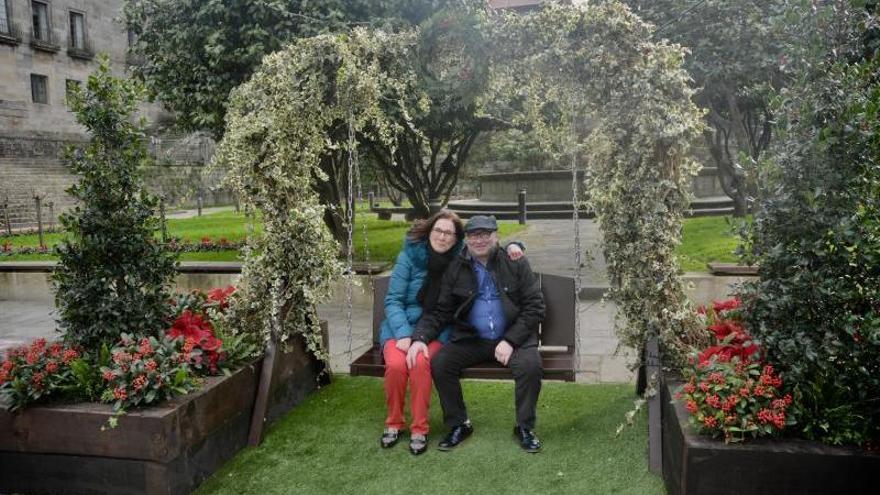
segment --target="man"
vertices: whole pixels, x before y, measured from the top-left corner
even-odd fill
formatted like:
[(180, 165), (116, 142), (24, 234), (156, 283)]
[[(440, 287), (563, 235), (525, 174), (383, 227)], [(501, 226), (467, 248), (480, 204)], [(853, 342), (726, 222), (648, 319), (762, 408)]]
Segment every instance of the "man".
[(462, 370), (470, 366), (493, 359), (510, 368), (515, 380), (516, 424), (514, 434), (523, 449), (531, 453), (540, 451), (542, 445), (534, 432), (537, 402), (541, 387), (542, 371), (538, 346), (538, 326), (544, 316), (544, 301), (537, 279), (525, 259), (511, 261), (503, 249), (498, 248), (497, 222), (494, 216), (473, 216), (465, 226), (466, 248), (458, 258), (452, 262), (443, 277), (436, 309), (421, 318), (413, 334), (413, 342), (408, 350), (407, 363), (412, 367), (420, 351), (428, 358), (427, 345), (447, 323), (453, 322), (451, 340), (431, 360), (432, 376), (439, 395), (449, 433), (437, 447), (448, 452), (474, 433), (464, 403), (460, 381)]

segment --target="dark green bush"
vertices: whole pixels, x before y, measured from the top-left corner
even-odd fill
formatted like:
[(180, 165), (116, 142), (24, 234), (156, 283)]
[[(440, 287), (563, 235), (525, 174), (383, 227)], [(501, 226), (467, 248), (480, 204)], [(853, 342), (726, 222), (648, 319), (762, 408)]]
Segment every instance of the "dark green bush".
[(112, 77), (108, 62), (105, 58), (83, 88), (69, 95), (69, 104), (78, 121), (90, 133), (91, 139), (85, 149), (68, 149), (67, 162), (78, 180), (68, 191), (79, 203), (59, 219), (66, 230), (66, 239), (56, 249), (60, 259), (53, 276), (57, 309), (66, 341), (94, 353), (104, 345), (112, 347), (123, 333), (139, 336), (158, 334), (165, 326), (169, 308), (169, 289), (175, 274), (174, 257), (155, 241), (154, 234), (158, 225), (153, 214), (156, 202), (145, 190), (138, 171), (148, 159), (141, 122), (135, 121), (138, 103), (143, 100), (143, 87), (132, 81)]
[(792, 88), (780, 95), (780, 138), (764, 169), (763, 189), (748, 242), (760, 266), (760, 281), (746, 285), (742, 294), (750, 332), (760, 341), (801, 408), (797, 419), (804, 436), (834, 444), (866, 442), (880, 440), (880, 112), (880, 67), (873, 33), (863, 11), (834, 1), (839, 9), (825, 28), (826, 56), (802, 71)]

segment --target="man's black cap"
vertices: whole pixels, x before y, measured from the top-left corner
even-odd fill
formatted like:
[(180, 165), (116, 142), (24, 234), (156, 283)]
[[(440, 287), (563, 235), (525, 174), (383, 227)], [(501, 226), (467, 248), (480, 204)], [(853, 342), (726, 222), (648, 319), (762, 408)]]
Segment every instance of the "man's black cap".
[(497, 221), (494, 215), (490, 216), (477, 215), (470, 218), (466, 224), (465, 228), (465, 232), (470, 232), (479, 230), (498, 231)]

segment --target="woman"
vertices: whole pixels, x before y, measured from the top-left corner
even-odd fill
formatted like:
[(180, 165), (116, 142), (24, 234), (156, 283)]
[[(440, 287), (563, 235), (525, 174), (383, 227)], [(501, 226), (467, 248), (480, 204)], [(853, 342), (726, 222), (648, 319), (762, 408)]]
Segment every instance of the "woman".
[[(423, 312), (430, 312), (436, 306), (442, 276), (446, 268), (463, 247), (463, 223), (456, 214), (447, 210), (442, 210), (428, 219), (416, 221), (407, 234), (404, 245), (394, 266), (385, 300), (385, 319), (382, 323), (380, 337), (385, 364), (384, 386), (388, 411), (381, 443), (382, 448), (389, 448), (396, 444), (405, 425), (404, 406), (407, 385), (409, 381), (412, 414), (410, 450), (412, 454), (419, 455), (427, 450), (428, 414), (431, 392), (431, 375), (429, 359), (420, 354), (414, 368), (408, 369), (405, 358), (411, 342), (410, 336)], [(446, 327), (437, 340), (428, 344), (429, 354), (433, 356), (448, 339), (451, 327)], [(523, 256), (521, 247), (512, 242), (506, 249), (512, 260)]]

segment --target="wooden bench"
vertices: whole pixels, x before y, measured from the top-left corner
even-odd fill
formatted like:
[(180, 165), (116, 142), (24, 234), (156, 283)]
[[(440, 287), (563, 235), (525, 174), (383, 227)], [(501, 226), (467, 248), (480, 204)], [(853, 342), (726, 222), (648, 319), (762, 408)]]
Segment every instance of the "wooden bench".
[[(542, 358), (543, 374), (545, 380), (575, 381), (575, 343), (576, 335), (575, 314), (576, 308), (575, 299), (574, 278), (538, 273), (546, 307), (545, 317), (539, 328), (539, 351)], [(374, 279), (373, 320), (373, 346), (350, 364), (350, 373), (354, 376), (384, 376), (384, 361), (379, 342), (381, 324), (384, 319), (384, 301), (388, 288), (390, 277), (386, 276)], [(492, 360), (467, 369), (463, 373), (464, 378), (497, 379), (512, 378), (511, 370)]]

